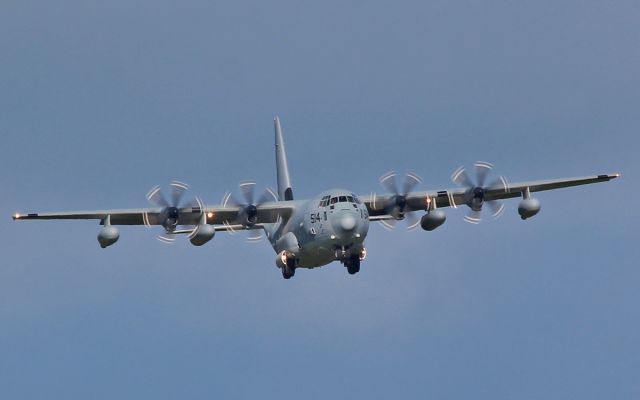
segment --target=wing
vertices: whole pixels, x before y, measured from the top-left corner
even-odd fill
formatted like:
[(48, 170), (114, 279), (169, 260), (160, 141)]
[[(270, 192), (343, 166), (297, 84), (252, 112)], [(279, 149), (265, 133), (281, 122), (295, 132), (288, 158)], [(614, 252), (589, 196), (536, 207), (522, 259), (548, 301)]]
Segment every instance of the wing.
[[(164, 209), (156, 207), (155, 208), (121, 209), (40, 213), (17, 213), (13, 215), (13, 220), (54, 220), (77, 219), (99, 220), (101, 225), (108, 216), (112, 225), (161, 225), (160, 215)], [(258, 207), (256, 225), (278, 222), (278, 218), (288, 219), (295, 207), (295, 202), (291, 201), (266, 202)], [(241, 207), (214, 205), (212, 206), (204, 206), (204, 211), (207, 217), (207, 223), (211, 225), (220, 225), (233, 227), (235, 222), (243, 211)], [(180, 208), (178, 225), (196, 225), (200, 219), (202, 212), (199, 207)], [(215, 230), (227, 230), (221, 228)]]
[[(505, 185), (501, 184), (485, 188), (485, 197), (486, 201), (520, 197), (527, 191), (536, 192), (610, 181), (619, 177), (621, 174), (606, 174), (592, 176), (523, 182)], [(411, 192), (407, 194), (406, 199), (409, 210), (429, 210), (432, 202), (437, 208), (454, 207), (465, 204), (466, 188), (456, 188), (437, 191)], [(361, 196), (367, 207), (372, 220), (380, 220), (393, 218), (388, 214), (388, 207), (384, 207), (393, 196), (392, 194), (380, 195)]]

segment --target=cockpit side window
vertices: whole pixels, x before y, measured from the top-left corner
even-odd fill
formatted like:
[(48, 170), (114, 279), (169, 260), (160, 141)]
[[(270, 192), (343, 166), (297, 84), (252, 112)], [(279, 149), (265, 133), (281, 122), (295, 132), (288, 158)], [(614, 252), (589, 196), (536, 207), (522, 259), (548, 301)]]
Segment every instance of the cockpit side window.
[(339, 202), (347, 202), (347, 197), (345, 196), (339, 196)]
[(352, 203), (354, 202), (354, 198), (351, 196), (347, 196), (347, 198), (348, 202)]
[(354, 194), (352, 194), (354, 202), (358, 204), (361, 204), (361, 202), (359, 198)]
[(329, 203), (330, 196), (323, 196), (319, 204), (319, 207), (326, 207)]
[(337, 203), (338, 199), (337, 197), (334, 197), (330, 199), (330, 204), (334, 204)]

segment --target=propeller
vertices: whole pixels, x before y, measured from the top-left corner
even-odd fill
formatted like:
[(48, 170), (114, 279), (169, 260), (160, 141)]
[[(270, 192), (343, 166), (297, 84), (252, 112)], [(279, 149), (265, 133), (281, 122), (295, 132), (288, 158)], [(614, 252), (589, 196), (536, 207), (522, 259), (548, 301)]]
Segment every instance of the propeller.
[[(146, 197), (150, 204), (163, 208), (157, 217), (159, 223), (164, 229), (165, 232), (157, 236), (159, 240), (164, 243), (170, 244), (174, 242), (177, 229), (181, 216), (186, 213), (194, 216), (193, 220), (198, 220), (204, 211), (204, 206), (202, 201), (198, 196), (187, 202), (182, 202), (185, 193), (189, 188), (189, 184), (175, 180), (170, 183), (170, 195), (168, 200), (164, 194), (160, 186), (156, 186), (149, 191)], [(197, 225), (189, 224), (188, 226), (193, 226), (189, 234), (189, 239), (196, 233)], [(143, 217), (146, 226), (150, 226), (149, 217), (146, 212)], [(179, 233), (185, 233), (181, 229)]]
[(464, 197), (464, 202), (469, 208), (469, 210), (464, 218), (468, 223), (477, 224), (482, 221), (482, 215), (483, 205), (486, 203), (491, 210), (492, 217), (496, 219), (500, 217), (504, 210), (504, 205), (498, 200), (485, 200), (486, 190), (499, 188), (507, 191), (508, 185), (506, 178), (502, 175), (494, 179), (490, 184), (486, 185), (487, 179), (493, 167), (491, 163), (479, 161), (474, 164), (474, 168), (475, 182), (470, 178), (463, 165), (457, 169), (451, 176), (452, 181), (462, 187), (467, 188)]
[(271, 188), (266, 188), (257, 200), (255, 200), (255, 193), (256, 181), (241, 181), (238, 186), (243, 200), (239, 200), (230, 192), (226, 193), (222, 200), (223, 207), (238, 207), (241, 209), (236, 218), (232, 221), (225, 221), (224, 223), (232, 234), (237, 231), (231, 225), (240, 225), (245, 229), (249, 230), (248, 242), (258, 241), (262, 238), (261, 231), (257, 229), (251, 229), (257, 222), (258, 208), (265, 203), (273, 200), (277, 201), (278, 197)]
[(396, 180), (397, 173), (392, 171), (383, 175), (379, 178), (379, 182), (387, 192), (392, 193), (392, 195), (384, 201), (382, 206), (385, 212), (393, 217), (393, 219), (380, 221), (386, 228), (391, 229), (395, 228), (397, 221), (407, 219), (407, 229), (411, 230), (415, 228), (419, 225), (419, 220), (415, 214), (410, 212), (414, 210), (407, 201), (407, 195), (420, 183), (422, 183), (422, 178), (413, 172), (409, 172), (405, 174), (401, 191), (398, 187)]

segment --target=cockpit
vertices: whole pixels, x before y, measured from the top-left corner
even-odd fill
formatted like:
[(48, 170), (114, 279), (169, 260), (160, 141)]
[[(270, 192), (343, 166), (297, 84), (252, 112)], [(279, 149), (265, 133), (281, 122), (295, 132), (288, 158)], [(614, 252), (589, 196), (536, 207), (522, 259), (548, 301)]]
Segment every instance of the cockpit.
[(331, 196), (323, 196), (319, 204), (319, 207), (325, 207), (329, 205), (334, 205), (337, 203), (350, 203), (357, 207), (356, 204), (361, 204), (360, 200), (354, 193), (349, 195)]

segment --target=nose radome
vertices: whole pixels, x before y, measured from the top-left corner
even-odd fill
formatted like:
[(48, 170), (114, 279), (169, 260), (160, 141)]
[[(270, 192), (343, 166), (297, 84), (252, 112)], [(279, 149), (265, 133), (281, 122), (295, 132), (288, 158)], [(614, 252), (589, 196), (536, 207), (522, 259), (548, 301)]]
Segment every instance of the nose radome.
[(340, 226), (342, 230), (347, 231), (351, 231), (355, 228), (356, 224), (356, 219), (351, 215), (343, 215), (340, 220)]

